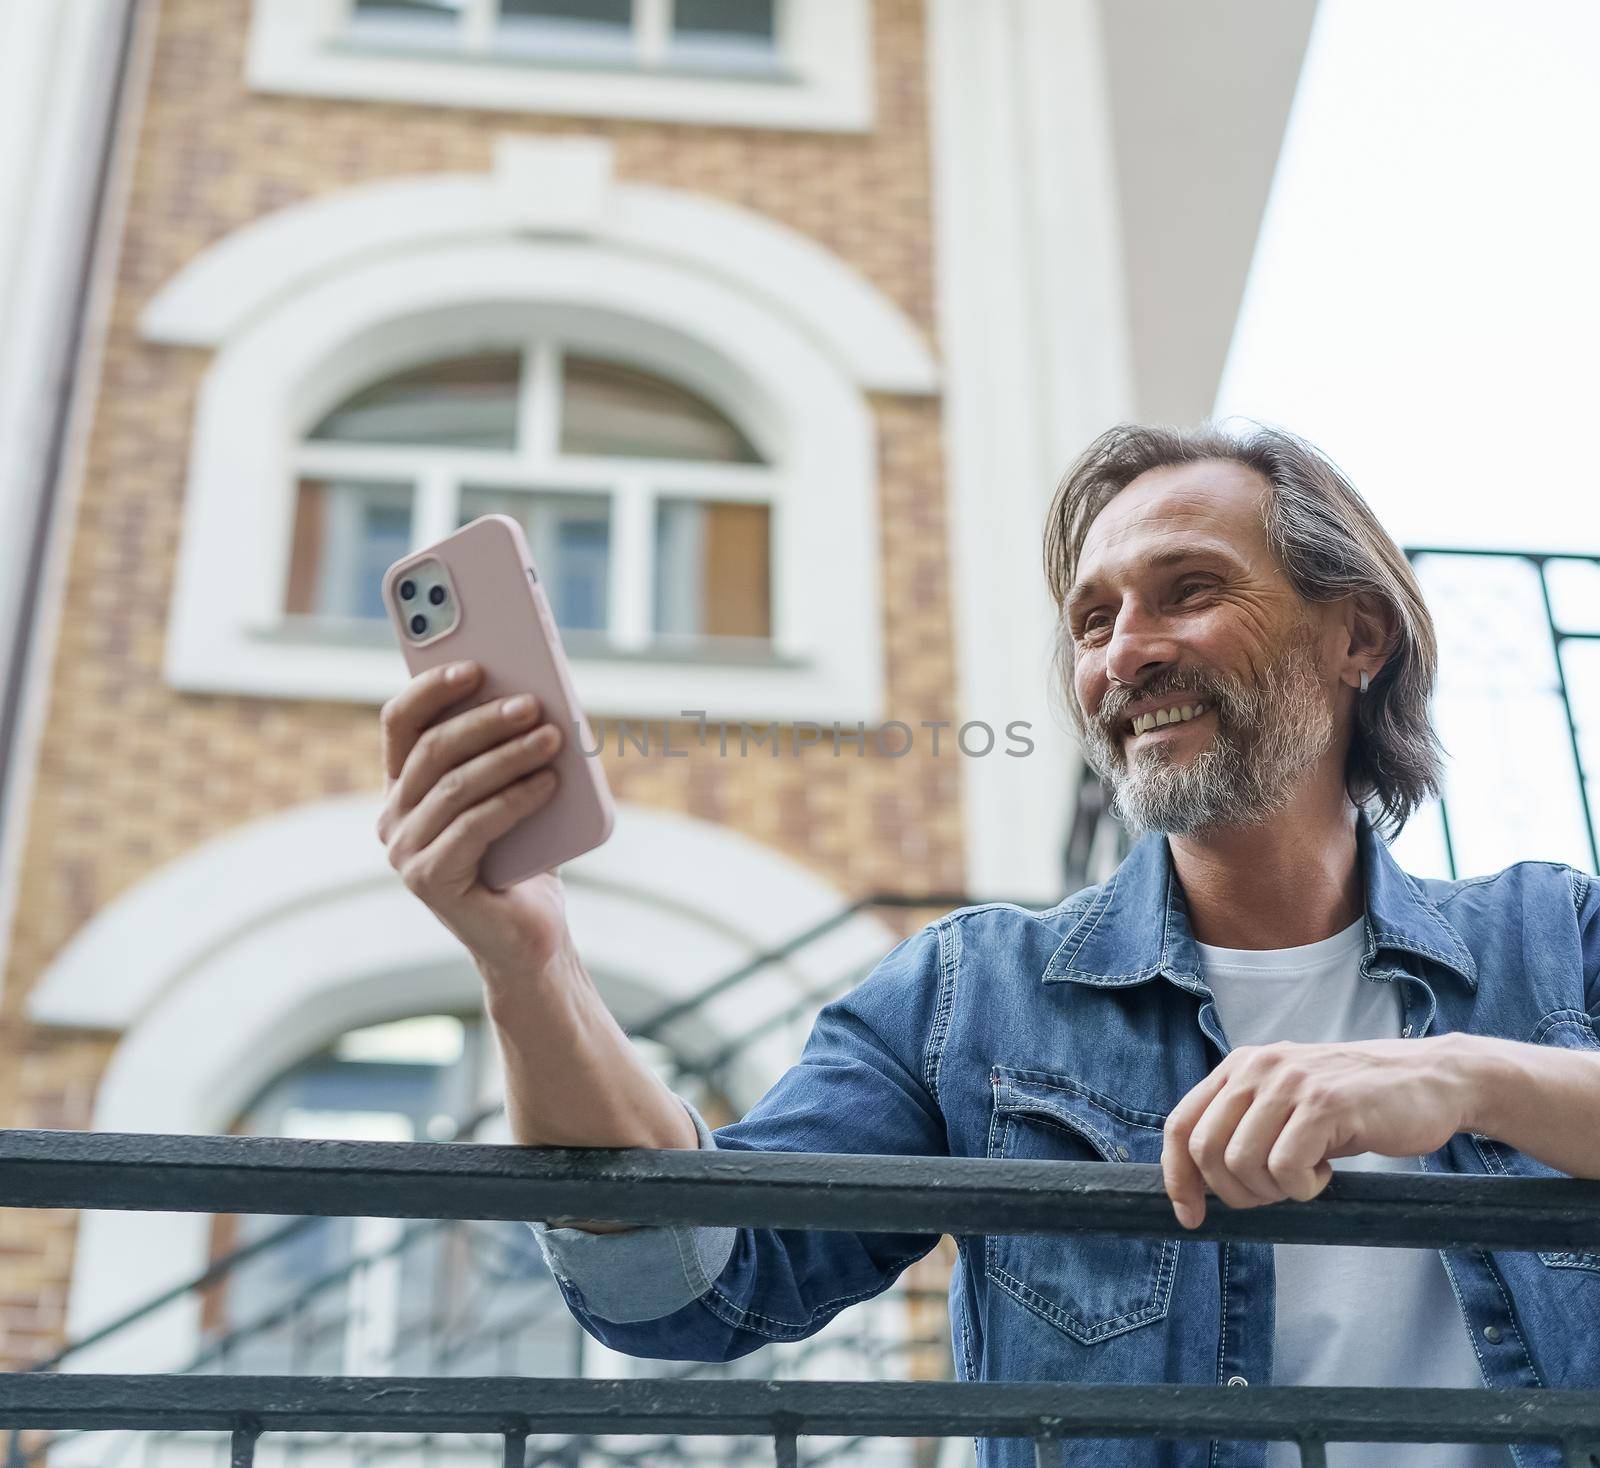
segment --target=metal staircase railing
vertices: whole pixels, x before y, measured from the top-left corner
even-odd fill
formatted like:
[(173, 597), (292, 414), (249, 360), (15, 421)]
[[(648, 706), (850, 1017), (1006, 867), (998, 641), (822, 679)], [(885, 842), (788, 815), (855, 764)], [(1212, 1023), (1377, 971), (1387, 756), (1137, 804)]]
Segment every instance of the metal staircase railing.
[[(294, 1323), (310, 1316), (314, 1301), (335, 1291), (348, 1292), (353, 1281), (382, 1264), (397, 1261), (428, 1242), (460, 1231), (461, 1225), (446, 1219), (408, 1225), (394, 1241), (376, 1250), (350, 1255), (308, 1281), (294, 1294), (240, 1325), (228, 1327), (205, 1343), (177, 1374), (194, 1374), (225, 1366), (276, 1330), (287, 1329), (292, 1339)], [(709, 1002), (728, 995), (847, 924), (859, 914), (873, 909), (946, 911), (983, 901), (962, 893), (879, 893), (862, 897), (712, 980), (692, 995), (661, 1007), (628, 1031), (634, 1038), (660, 1041), (671, 1027), (691, 1018)], [(246, 1267), (264, 1262), (328, 1220), (322, 1216), (299, 1216), (263, 1236), (217, 1258), (193, 1277), (164, 1291), (25, 1369), (35, 1373), (53, 1371), (83, 1351), (113, 1339), (163, 1309), (225, 1287)], [(806, 1019), (806, 1015), (862, 978), (873, 966), (867, 963), (801, 995), (749, 1027), (739, 1039), (696, 1061), (674, 1052), (674, 1086), (691, 1077), (720, 1090), (726, 1069), (751, 1042)], [(470, 1142), (504, 1107), (494, 1102), (454, 1122), (449, 1134), (457, 1144)], [(799, 1368), (820, 1348), (837, 1349), (837, 1344), (801, 1342), (791, 1354)], [(7, 1468), (33, 1461), (53, 1443), (22, 1456), (14, 1438)], [(435, 1366), (447, 1368), (473, 1344), (467, 1341), (445, 1351)], [(566, 1310), (552, 1290), (544, 1303), (550, 1314), (567, 1322)], [(323, 1323), (324, 1331), (340, 1331), (349, 1322), (337, 1319)], [(438, 1322), (425, 1320), (410, 1325), (431, 1328)], [(896, 1297), (911, 1297), (901, 1288)]]

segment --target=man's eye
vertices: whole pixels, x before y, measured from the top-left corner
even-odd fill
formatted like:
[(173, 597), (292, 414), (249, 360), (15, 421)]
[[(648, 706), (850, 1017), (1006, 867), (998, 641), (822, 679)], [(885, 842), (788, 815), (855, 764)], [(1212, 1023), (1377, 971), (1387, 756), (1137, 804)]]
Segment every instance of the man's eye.
[(1186, 599), (1194, 593), (1209, 589), (1210, 582), (1202, 581), (1192, 581), (1182, 585), (1179, 589), (1179, 599)]

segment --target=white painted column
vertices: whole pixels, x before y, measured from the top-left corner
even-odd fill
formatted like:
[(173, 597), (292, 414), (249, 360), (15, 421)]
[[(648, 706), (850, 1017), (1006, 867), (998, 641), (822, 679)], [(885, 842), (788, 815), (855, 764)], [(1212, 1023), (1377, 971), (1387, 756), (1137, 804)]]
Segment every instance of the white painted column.
[[(1108, 109), (1097, 13), (1089, 0), (929, 0), (930, 99), (933, 140), (938, 299), (944, 358), (944, 413), (959, 671), (958, 718), (986, 720), (1000, 735), (994, 754), (961, 760), (967, 841), (967, 887), (974, 895), (1053, 899), (1062, 896), (1061, 854), (1081, 760), (1050, 700), (1050, 637), (1055, 615), (1045, 587), (1041, 556), (1044, 513), (1063, 469), (1094, 435), (1132, 410), (1128, 339)], [(1005, 755), (1004, 725), (1015, 718), (1029, 721), (1035, 749), (1023, 758)]]
[[(0, 838), (0, 974), (4, 969), (15, 899), (16, 870), (43, 709), (44, 681), (53, 648), (86, 422), (84, 388), (98, 370), (97, 348), (107, 307), (104, 249), (90, 301), (84, 340), (72, 358), (72, 334), (85, 258), (94, 224), (107, 113), (115, 92), (127, 0), (0, 1), (0, 691), (11, 676), (12, 639), (21, 618), (40, 507), (53, 487), (47, 482), (52, 438), (64, 391), (75, 394), (77, 412), (69, 431), (37, 598), (31, 663), (20, 696), (9, 769), (0, 764), (8, 795)], [(107, 240), (115, 240), (117, 211), (108, 203)]]

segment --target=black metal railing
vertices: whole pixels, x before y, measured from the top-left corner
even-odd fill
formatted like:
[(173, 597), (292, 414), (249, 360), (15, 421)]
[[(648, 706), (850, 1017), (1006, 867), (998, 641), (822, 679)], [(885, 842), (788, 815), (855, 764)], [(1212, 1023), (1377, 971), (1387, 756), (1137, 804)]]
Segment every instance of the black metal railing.
[[(944, 912), (983, 901), (1016, 899), (979, 898), (960, 892), (873, 892), (864, 895), (705, 983), (688, 997), (664, 1005), (627, 1029), (632, 1039), (667, 1042), (673, 1029), (693, 1021), (712, 1000), (735, 994), (867, 912), (880, 910)], [(32, 1371), (53, 1371), (88, 1349), (105, 1344), (163, 1310), (224, 1289), (246, 1267), (268, 1262), (322, 1224), (322, 1217), (308, 1213), (214, 1259), (190, 1278), (161, 1291), (27, 1367)], [(770, 1015), (754, 1017), (738, 1038), (695, 1060), (672, 1050), (673, 1071), (668, 1080), (675, 1088), (690, 1080), (717, 1091), (725, 1087), (727, 1072), (751, 1042), (807, 1019), (819, 1007), (863, 977), (871, 964), (849, 970), (807, 992), (798, 993)], [(302, 1315), (310, 1296), (388, 1256), (393, 1252), (387, 1247), (350, 1255), (252, 1323), (221, 1329), (185, 1370), (198, 1370), (239, 1348), (254, 1335)], [(505, 1109), (497, 1100), (452, 1120), (447, 1134), (453, 1143), (469, 1141)]]
[[(257, 1371), (349, 1369), (338, 1349), (350, 1315), (334, 1297), (383, 1266), (431, 1244), (447, 1249), (459, 1242), (460, 1222), (442, 1219), (409, 1229), (393, 1243), (343, 1256), (301, 1281), (262, 1309), (203, 1332), (200, 1348), (174, 1371), (187, 1373), (254, 1367)], [(459, 1311), (469, 1323), (457, 1331), (442, 1317), (412, 1319), (397, 1333), (413, 1366), (437, 1373), (468, 1370), (490, 1352), (500, 1373), (515, 1365), (532, 1327), (544, 1320), (569, 1329), (577, 1353), (568, 1368), (581, 1375), (583, 1338), (552, 1287), (519, 1292), (514, 1321), (497, 1320), (493, 1312)], [(708, 982), (687, 998), (665, 1005), (629, 1028), (632, 1038), (667, 1042), (672, 1031), (695, 1020), (708, 1001), (735, 993), (872, 909), (946, 911), (989, 899), (962, 893), (875, 892), (862, 896)], [(89, 1348), (105, 1345), (165, 1309), (201, 1299), (220, 1299), (240, 1274), (300, 1245), (308, 1231), (324, 1226), (328, 1216), (307, 1214), (212, 1260), (205, 1268), (28, 1366), (32, 1372), (56, 1370)], [(807, 1022), (817, 1008), (864, 976), (871, 964), (856, 967), (783, 1001), (772, 1013), (754, 1018), (737, 1040), (694, 1058), (669, 1048), (672, 1086), (693, 1084), (715, 1093), (726, 1089), (728, 1072), (754, 1040)], [(865, 1328), (834, 1332), (826, 1343), (784, 1343), (769, 1354), (782, 1359), (763, 1363), (773, 1373), (803, 1374), (821, 1350), (852, 1357), (851, 1366), (869, 1369), (882, 1344)], [(496, 1101), (452, 1121), (445, 1137), (468, 1141), (504, 1110)], [(55, 1444), (46, 1441), (23, 1453), (15, 1440), (5, 1462), (13, 1468), (39, 1461)], [(734, 1371), (727, 1363), (697, 1363), (684, 1377)], [(891, 1298), (909, 1304), (923, 1292), (897, 1281)], [(673, 1444), (666, 1444), (653, 1455), (662, 1463), (674, 1461)], [(534, 1250), (533, 1271), (549, 1284), (543, 1261)], [(894, 1348), (909, 1351), (935, 1342), (897, 1341)], [(829, 1458), (848, 1452), (848, 1442), (829, 1453)], [(384, 1362), (385, 1369), (406, 1369), (397, 1362)], [(505, 1289), (493, 1294), (504, 1305)]]
[[(755, 1227), (979, 1234), (1081, 1234), (1409, 1247), (1593, 1250), (1600, 1242), (1600, 1182), (1340, 1174), (1318, 1200), (1236, 1212), (1214, 1203), (1198, 1231), (1179, 1229), (1155, 1166), (989, 1159), (740, 1153), (735, 1164), (715, 1153), (12, 1131), (0, 1133), (0, 1198), (5, 1206), (472, 1219), (584, 1217), (639, 1224), (741, 1224)], [(228, 1431), (235, 1468), (251, 1468), (255, 1443), (264, 1432), (487, 1433), (501, 1437), (506, 1465), (522, 1466), (531, 1434), (661, 1433), (772, 1438), (778, 1464), (796, 1464), (799, 1435), (1032, 1437), (1042, 1466), (1060, 1439), (1090, 1437), (1269, 1439), (1296, 1442), (1305, 1465), (1323, 1464), (1327, 1441), (1557, 1443), (1574, 1468), (1600, 1462), (1600, 1391), (1263, 1387), (1247, 1393), (1212, 1387), (967, 1382), (613, 1381), (523, 1378), (69, 1375), (19, 1373), (0, 1378), (0, 1429)]]

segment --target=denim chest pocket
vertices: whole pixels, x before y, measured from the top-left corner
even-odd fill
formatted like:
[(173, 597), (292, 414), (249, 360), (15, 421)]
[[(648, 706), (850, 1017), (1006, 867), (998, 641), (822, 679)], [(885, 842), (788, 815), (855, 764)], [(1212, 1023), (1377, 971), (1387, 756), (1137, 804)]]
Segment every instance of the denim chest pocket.
[[(1092, 1345), (1164, 1318), (1168, 1311), (1181, 1241), (1119, 1237), (990, 1234), (986, 1240), (986, 1270), (991, 1284), (1080, 1343)], [(1134, 1109), (1082, 1086), (1070, 1077), (998, 1066), (993, 1070), (994, 1110), (989, 1137), (989, 1156), (1014, 1160), (1094, 1161), (1156, 1163), (1162, 1151), (1164, 1118)]]

